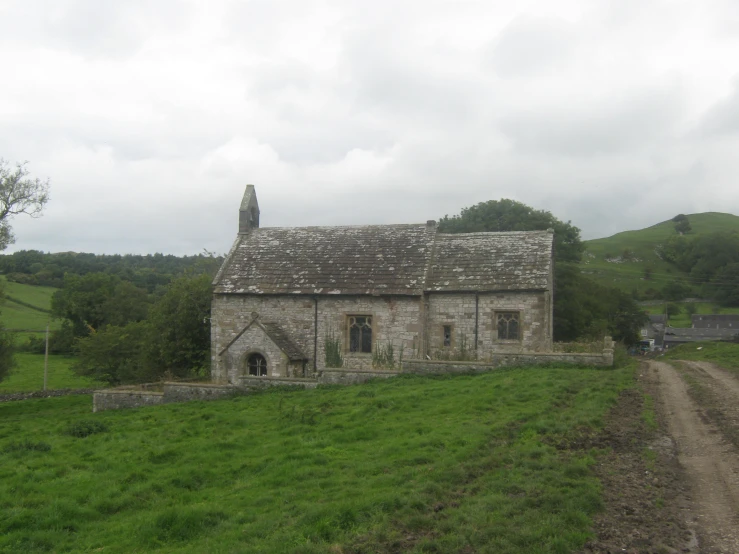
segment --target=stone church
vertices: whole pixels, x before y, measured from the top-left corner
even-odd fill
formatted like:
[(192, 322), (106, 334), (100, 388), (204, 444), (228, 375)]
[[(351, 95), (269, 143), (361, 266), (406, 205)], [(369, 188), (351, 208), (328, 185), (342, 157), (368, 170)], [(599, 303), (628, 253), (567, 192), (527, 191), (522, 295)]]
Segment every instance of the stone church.
[(553, 231), (448, 234), (440, 233), (434, 221), (418, 224), (260, 228), (260, 211), (254, 187), (248, 184), (241, 204), (237, 238), (213, 282), (212, 325), (212, 376), (214, 381), (238, 384), (244, 376), (312, 377), (328, 367), (371, 369), (388, 358), (487, 360), (495, 353), (551, 352), (552, 348), (553, 266)]

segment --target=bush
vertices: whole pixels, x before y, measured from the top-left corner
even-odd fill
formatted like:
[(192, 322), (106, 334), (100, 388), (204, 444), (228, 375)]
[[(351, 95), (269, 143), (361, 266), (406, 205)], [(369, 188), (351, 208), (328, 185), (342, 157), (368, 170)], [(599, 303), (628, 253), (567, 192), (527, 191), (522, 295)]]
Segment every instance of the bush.
[(15, 337), (11, 332), (6, 330), (0, 325), (0, 381), (7, 377), (15, 366), (15, 360), (14, 356), (15, 350)]

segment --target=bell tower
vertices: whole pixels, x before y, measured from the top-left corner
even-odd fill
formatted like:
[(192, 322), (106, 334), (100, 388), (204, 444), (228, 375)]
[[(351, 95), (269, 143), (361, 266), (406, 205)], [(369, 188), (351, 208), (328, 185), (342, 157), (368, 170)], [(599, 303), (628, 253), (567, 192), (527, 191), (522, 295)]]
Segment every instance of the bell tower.
[(259, 217), (260, 213), (254, 185), (248, 184), (246, 188), (239, 210), (239, 233), (247, 233), (253, 229), (259, 228)]

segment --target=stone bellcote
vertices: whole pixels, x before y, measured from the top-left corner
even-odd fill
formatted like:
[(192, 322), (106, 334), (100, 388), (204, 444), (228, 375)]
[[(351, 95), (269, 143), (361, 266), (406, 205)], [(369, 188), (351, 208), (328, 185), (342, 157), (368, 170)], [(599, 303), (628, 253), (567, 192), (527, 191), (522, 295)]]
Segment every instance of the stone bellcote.
[(254, 185), (248, 184), (246, 188), (240, 207), (239, 214), (239, 233), (246, 233), (253, 229), (259, 228), (259, 217), (260, 213)]

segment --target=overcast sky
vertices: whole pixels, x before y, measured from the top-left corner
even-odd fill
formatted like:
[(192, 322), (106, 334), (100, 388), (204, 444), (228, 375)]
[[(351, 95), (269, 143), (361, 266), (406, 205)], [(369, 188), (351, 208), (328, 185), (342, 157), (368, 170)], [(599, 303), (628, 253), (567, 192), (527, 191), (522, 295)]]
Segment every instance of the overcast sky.
[(425, 222), (488, 199), (513, 198), (576, 224), (587, 239), (652, 225), (680, 213), (718, 211), (739, 214), (739, 7), (737, 0), (487, 0), (481, 1), (239, 0), (0, 0), (0, 157), (13, 162), (27, 160), (32, 176), (51, 179), (51, 199), (41, 219), (18, 216), (12, 223), (18, 241), (8, 250), (81, 251), (101, 253), (226, 253), (235, 237), (239, 202), (247, 182), (256, 185), (263, 226), (289, 226)]

